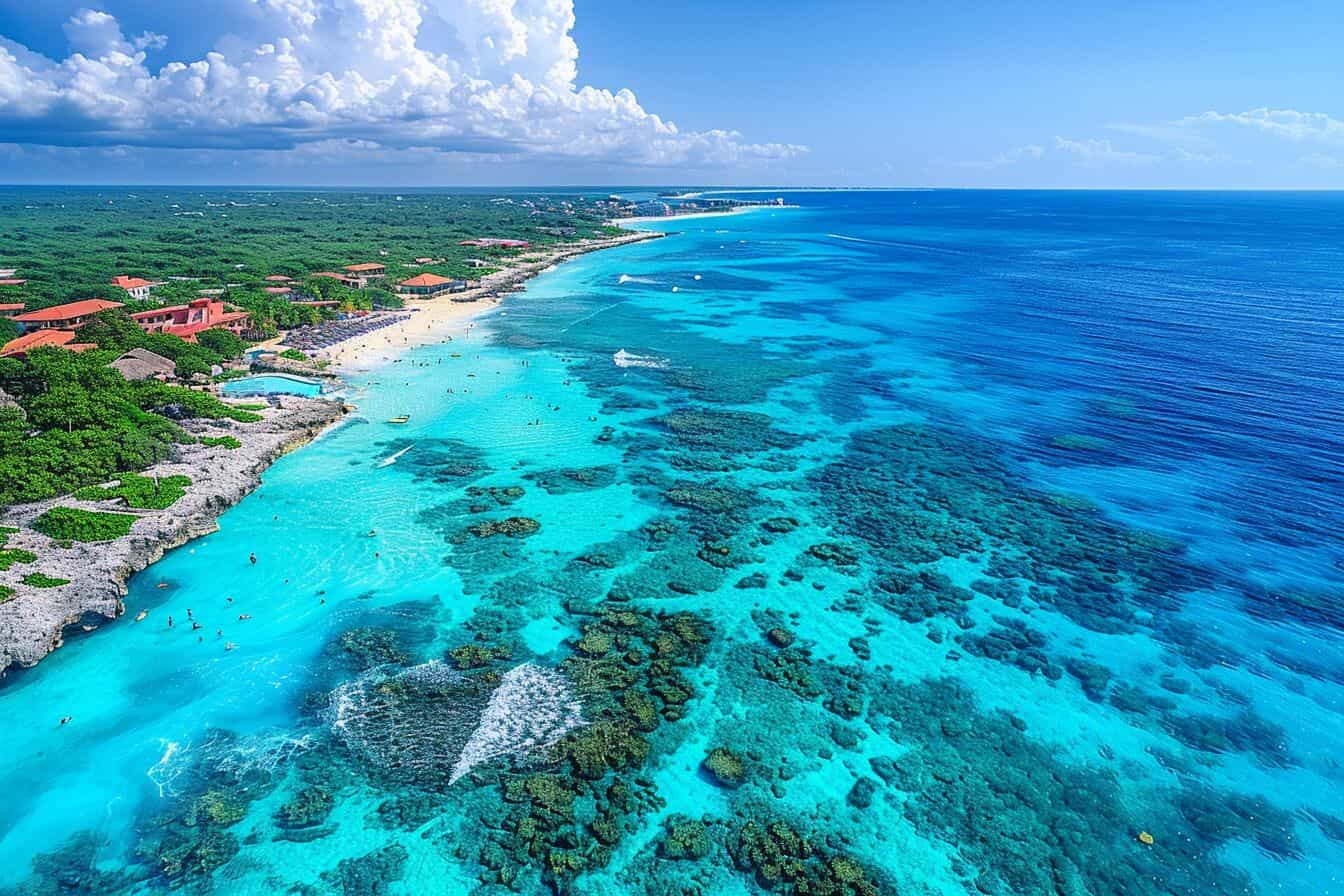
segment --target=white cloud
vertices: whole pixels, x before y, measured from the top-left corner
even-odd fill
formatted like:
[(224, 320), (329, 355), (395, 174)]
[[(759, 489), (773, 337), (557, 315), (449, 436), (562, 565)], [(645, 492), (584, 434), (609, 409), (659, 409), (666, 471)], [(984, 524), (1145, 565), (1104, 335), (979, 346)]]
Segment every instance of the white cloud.
[(128, 40), (114, 17), (98, 10), (81, 9), (63, 27), (72, 52), (60, 60), (45, 58), (10, 40), (0, 38), (0, 111), (10, 141), (39, 145), (183, 147), (226, 149), (291, 149), (316, 142), (331, 147), (350, 140), (387, 149), (423, 148), (468, 154), (527, 155), (652, 166), (762, 164), (807, 152), (801, 145), (750, 142), (734, 130), (685, 131), (644, 108), (630, 90), (610, 90), (578, 85), (573, 0), (225, 0), (220, 20), (233, 26), (203, 58), (168, 62), (154, 71), (146, 65), (146, 51), (163, 49), (168, 38), (150, 31)]
[(1036, 144), (1027, 144), (999, 154), (992, 159), (957, 163), (961, 167), (988, 170), (1004, 167), (1026, 161), (1042, 159), (1046, 152), (1046, 147)]
[(1208, 125), (1229, 124), (1253, 129), (1269, 134), (1294, 140), (1315, 140), (1344, 143), (1344, 122), (1325, 113), (1300, 111), (1289, 109), (1272, 109), (1262, 107), (1239, 113), (1223, 113), (1211, 111), (1181, 119), (1175, 124), (1187, 128), (1198, 129)]
[(1158, 161), (1159, 157), (1151, 154), (1114, 149), (1109, 139), (1098, 139), (1074, 140), (1056, 136), (1054, 140), (1054, 148), (1077, 156), (1087, 163), (1121, 162), (1126, 163), (1145, 163)]

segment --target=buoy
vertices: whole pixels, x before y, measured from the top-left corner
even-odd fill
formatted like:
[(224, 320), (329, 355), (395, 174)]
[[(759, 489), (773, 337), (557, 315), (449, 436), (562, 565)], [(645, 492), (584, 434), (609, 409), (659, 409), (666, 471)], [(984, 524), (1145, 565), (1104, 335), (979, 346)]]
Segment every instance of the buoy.
[(1138, 836), (1138, 840), (1145, 845), (1153, 845), (1155, 841), (1153, 835), (1146, 831), (1141, 831)]

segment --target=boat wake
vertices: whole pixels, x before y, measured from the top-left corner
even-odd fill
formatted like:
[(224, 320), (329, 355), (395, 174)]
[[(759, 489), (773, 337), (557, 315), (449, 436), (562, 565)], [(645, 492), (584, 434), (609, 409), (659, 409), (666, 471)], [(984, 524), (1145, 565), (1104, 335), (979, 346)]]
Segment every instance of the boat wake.
[(412, 444), (381, 460), (377, 465), (380, 468), (389, 466), (394, 464), (415, 446)]
[(658, 281), (652, 278), (637, 276), (626, 274), (621, 274), (618, 279), (618, 284), (634, 283), (643, 284), (656, 284)]
[(626, 368), (637, 367), (661, 369), (667, 367), (667, 361), (651, 356), (643, 356), (627, 352), (622, 348), (612, 355), (613, 362), (617, 367)]

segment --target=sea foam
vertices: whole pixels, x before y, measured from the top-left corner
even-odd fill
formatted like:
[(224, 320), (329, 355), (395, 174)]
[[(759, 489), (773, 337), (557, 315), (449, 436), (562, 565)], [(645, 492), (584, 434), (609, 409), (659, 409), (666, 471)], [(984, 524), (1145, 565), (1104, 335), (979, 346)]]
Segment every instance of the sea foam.
[(480, 721), (453, 768), (449, 783), (455, 782), (477, 765), (504, 755), (522, 755), (551, 746), (567, 733), (585, 724), (580, 703), (574, 696), (568, 681), (561, 673), (524, 663), (506, 673), (492, 694)]

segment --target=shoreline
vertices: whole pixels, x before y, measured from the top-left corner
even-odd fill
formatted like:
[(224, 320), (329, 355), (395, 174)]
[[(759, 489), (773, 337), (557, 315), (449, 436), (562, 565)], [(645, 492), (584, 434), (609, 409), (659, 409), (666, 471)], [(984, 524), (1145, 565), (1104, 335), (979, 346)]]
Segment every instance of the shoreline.
[(339, 375), (367, 371), (388, 362), (413, 347), (444, 342), (459, 337), (474, 327), (476, 320), (500, 306), (507, 295), (523, 288), (526, 281), (564, 262), (588, 253), (664, 237), (660, 231), (629, 231), (618, 236), (563, 246), (522, 255), (510, 266), (482, 277), (480, 287), (440, 297), (420, 299), (403, 309), (409, 319), (360, 335), (312, 353), (313, 360), (329, 362), (329, 369)]
[[(609, 223), (615, 226), (622, 227), (635, 224), (658, 223), (680, 220), (729, 217), (762, 210), (799, 209), (798, 205), (756, 205), (736, 207), (725, 211), (702, 211), (684, 214), (676, 214), (660, 216), (641, 216), (612, 219)], [(656, 232), (663, 233), (663, 231), (641, 231), (645, 232)]]
[[(80, 501), (69, 495), (0, 508), (0, 524), (20, 529), (9, 537), (7, 548), (31, 551), (38, 559), (0, 571), (0, 583), (13, 589), (13, 596), (0, 603), (0, 681), (12, 667), (31, 668), (63, 645), (67, 633), (90, 633), (124, 614), (129, 579), (162, 558), (168, 551), (218, 530), (217, 518), (260, 486), (264, 472), (280, 457), (311, 442), (338, 423), (347, 411), (342, 401), (277, 394), (259, 422), (248, 424), (225, 420), (183, 420), (182, 426), (195, 436), (235, 436), (243, 445), (235, 449), (189, 444), (178, 446), (174, 457), (139, 472), (143, 475), (185, 475), (193, 479), (184, 496), (164, 510), (130, 510), (116, 500)], [(410, 309), (409, 319), (314, 352), (312, 358), (330, 362), (322, 375), (333, 377), (369, 370), (416, 346), (442, 342), (470, 329), (475, 319), (498, 307), (509, 294), (522, 288), (526, 281), (570, 259), (592, 252), (667, 236), (660, 231), (628, 231), (612, 238), (591, 240), (524, 255), (515, 264), (482, 278), (482, 286), (450, 297), (427, 299)], [(138, 517), (129, 534), (115, 540), (62, 545), (28, 527), (38, 516), (57, 505), (109, 512), (130, 512)], [(47, 575), (69, 579), (68, 584), (40, 589), (22, 582), (24, 576), (39, 569)]]

